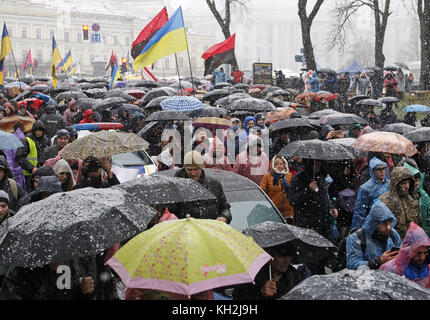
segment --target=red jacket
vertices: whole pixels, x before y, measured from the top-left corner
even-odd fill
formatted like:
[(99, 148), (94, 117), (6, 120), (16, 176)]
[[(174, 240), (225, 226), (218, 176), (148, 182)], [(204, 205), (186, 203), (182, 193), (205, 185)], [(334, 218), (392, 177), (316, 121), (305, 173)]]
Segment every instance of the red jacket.
[(90, 120), (89, 117), (90, 114), (94, 114), (94, 112), (90, 109), (89, 109), (85, 111), (84, 115), (84, 119), (79, 122), (80, 123), (95, 123), (95, 121), (94, 120)]
[(230, 74), (234, 77), (234, 82), (237, 83), (242, 83), (244, 79), (243, 77), (244, 73), (242, 71), (238, 70), (234, 71)]

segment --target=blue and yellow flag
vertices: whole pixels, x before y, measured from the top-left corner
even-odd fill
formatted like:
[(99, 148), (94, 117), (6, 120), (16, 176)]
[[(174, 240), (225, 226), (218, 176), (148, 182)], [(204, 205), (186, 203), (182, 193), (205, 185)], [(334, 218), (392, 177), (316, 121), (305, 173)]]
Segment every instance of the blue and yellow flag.
[(65, 73), (68, 70), (72, 63), (72, 59), (71, 52), (70, 49), (67, 54), (64, 58), (60, 64), (60, 66)]
[(5, 22), (4, 24), (1, 42), (0, 62), (0, 84), (4, 83), (3, 82), (3, 74), (5, 63), (5, 59), (6, 57), (12, 49), (10, 38), (7, 30)]
[(180, 6), (163, 27), (154, 35), (141, 52), (139, 56), (137, 56), (133, 64), (133, 69), (138, 70), (149, 65), (151, 65), (158, 60), (164, 57), (174, 53), (186, 50), (188, 47), (183, 18), (181, 7)]
[(61, 62), (61, 58), (58, 47), (55, 41), (55, 39), (53, 36), (52, 45), (52, 55), (51, 68), (51, 72), (53, 83), (54, 90), (56, 88), (57, 80), (55, 70), (55, 66), (60, 60)]
[(115, 65), (113, 70), (113, 74), (110, 86), (110, 90), (112, 90), (114, 86), (120, 75), (119, 69), (117, 65)]
[(76, 72), (76, 66), (77, 68), (76, 63), (72, 64), (74, 65), (71, 65), (70, 69), (69, 74), (74, 74), (72, 73)]

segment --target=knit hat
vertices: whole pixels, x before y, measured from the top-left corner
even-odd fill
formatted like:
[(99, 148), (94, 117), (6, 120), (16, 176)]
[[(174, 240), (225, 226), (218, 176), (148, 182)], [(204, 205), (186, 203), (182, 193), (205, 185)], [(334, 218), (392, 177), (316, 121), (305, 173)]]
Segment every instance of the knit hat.
[(9, 204), (9, 198), (8, 194), (4, 191), (2, 190), (0, 190), (0, 202), (5, 202), (8, 206)]
[(60, 138), (61, 137), (68, 137), (66, 138), (70, 139), (69, 131), (65, 129), (62, 129), (58, 131), (56, 135), (56, 139)]
[(184, 155), (184, 167), (189, 166), (196, 166), (200, 168), (203, 168), (204, 164), (204, 161), (202, 156), (199, 152), (195, 151), (191, 151)]

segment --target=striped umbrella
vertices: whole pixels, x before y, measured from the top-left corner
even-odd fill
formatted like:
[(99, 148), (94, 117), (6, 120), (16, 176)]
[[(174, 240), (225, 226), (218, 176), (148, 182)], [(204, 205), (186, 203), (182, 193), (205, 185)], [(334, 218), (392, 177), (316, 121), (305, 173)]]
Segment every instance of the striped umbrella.
[(161, 102), (160, 104), (163, 110), (173, 110), (183, 112), (188, 112), (198, 110), (203, 108), (203, 103), (199, 100), (193, 97), (183, 96), (173, 96)]

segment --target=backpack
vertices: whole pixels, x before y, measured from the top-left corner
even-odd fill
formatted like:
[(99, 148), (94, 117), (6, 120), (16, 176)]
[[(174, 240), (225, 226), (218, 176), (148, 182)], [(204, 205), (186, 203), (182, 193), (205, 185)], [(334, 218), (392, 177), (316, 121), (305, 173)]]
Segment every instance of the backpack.
[[(347, 236), (339, 243), (337, 254), (333, 269), (332, 272), (337, 272), (346, 268), (346, 241), (347, 237), (354, 233), (356, 233), (359, 240), (360, 240), (362, 252), (364, 254), (366, 247), (366, 238), (364, 230), (360, 228), (354, 228), (349, 231), (349, 232)], [(394, 242), (394, 234), (392, 230), (391, 230), (389, 235)]]

